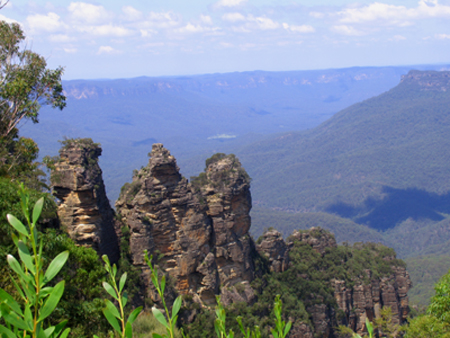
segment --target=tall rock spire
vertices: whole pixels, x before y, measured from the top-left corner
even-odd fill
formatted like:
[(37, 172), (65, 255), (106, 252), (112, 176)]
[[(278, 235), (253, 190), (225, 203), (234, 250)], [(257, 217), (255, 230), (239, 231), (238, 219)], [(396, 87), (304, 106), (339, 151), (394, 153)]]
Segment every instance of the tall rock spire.
[(63, 141), (63, 147), (59, 150), (60, 156), (55, 162), (51, 175), (51, 183), (54, 196), (59, 199), (58, 214), (63, 227), (78, 244), (94, 248), (100, 254), (107, 254), (112, 262), (116, 262), (119, 257), (119, 250), (118, 239), (115, 228), (114, 212), (107, 198), (102, 177), (102, 172), (98, 164), (98, 159), (102, 151), (99, 145), (94, 143), (91, 139), (74, 139)]

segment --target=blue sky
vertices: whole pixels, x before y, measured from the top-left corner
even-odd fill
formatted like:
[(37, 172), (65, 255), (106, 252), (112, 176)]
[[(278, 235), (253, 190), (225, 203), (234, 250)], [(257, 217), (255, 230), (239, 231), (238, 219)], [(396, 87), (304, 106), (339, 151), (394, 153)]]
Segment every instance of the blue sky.
[(65, 66), (65, 79), (92, 78), (117, 78), (143, 76), (178, 75), (257, 70), (297, 70), (368, 66), (450, 63), (450, 0), (391, 1), (299, 0), (146, 0), (130, 0), (126, 2), (113, 0), (78, 1), (11, 0), (0, 12), (0, 19), (21, 22), (27, 36), (27, 46), (47, 58), (50, 67)]

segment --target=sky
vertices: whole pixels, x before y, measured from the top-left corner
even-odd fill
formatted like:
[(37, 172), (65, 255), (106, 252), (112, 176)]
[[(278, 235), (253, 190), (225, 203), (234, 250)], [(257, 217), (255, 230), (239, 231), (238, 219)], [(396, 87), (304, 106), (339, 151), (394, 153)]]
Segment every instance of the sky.
[(358, 66), (379, 66), (450, 63), (450, 0), (395, 0), (391, 1), (301, 0), (135, 0), (121, 1), (113, 0), (79, 1), (11, 0), (0, 12), (0, 19), (20, 23), (27, 37), (26, 47), (44, 56), (50, 68), (65, 67), (64, 79), (127, 78), (141, 76), (168, 76), (260, 70), (275, 71), (338, 68)]

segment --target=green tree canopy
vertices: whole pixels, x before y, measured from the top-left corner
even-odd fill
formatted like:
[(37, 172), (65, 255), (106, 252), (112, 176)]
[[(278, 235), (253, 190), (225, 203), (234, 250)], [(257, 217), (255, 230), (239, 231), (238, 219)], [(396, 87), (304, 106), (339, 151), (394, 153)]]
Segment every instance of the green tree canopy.
[(5, 138), (17, 127), (18, 123), (24, 119), (31, 119), (34, 123), (38, 122), (38, 111), (42, 105), (52, 105), (53, 107), (63, 109), (66, 105), (61, 82), (61, 77), (64, 69), (60, 67), (55, 70), (47, 69), (47, 64), (45, 58), (34, 52), (21, 46), (25, 40), (25, 36), (19, 24), (0, 21), (0, 135)]

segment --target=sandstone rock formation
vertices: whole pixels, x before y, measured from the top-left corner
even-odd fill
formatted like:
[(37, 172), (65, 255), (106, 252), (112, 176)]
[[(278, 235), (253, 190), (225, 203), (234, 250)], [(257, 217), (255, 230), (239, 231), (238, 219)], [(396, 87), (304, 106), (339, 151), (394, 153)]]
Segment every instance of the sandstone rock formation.
[(392, 275), (378, 279), (371, 278), (371, 284), (365, 284), (360, 280), (352, 287), (348, 287), (344, 281), (338, 280), (334, 281), (335, 296), (339, 309), (345, 313), (345, 321), (355, 332), (362, 333), (365, 329), (365, 321), (367, 317), (371, 322), (375, 318), (379, 318), (382, 307), (390, 307), (392, 312), (392, 324), (401, 324), (405, 322), (409, 313), (409, 309), (407, 292), (412, 286), (409, 275), (404, 267), (392, 266), (394, 272)]
[(270, 230), (263, 234), (261, 242), (257, 246), (257, 251), (264, 256), (268, 258), (270, 266), (270, 270), (274, 272), (281, 272), (285, 271), (288, 267), (289, 262), (288, 247), (285, 242), (280, 232), (276, 230)]
[[(407, 292), (412, 286), (408, 273), (403, 266), (392, 265), (390, 275), (379, 277), (372, 276), (371, 270), (365, 269), (366, 276), (355, 276), (350, 286), (345, 280), (334, 279), (330, 281), (337, 305), (337, 309), (322, 303), (319, 295), (315, 295), (315, 304), (307, 307), (313, 331), (309, 332), (305, 328), (307, 324), (295, 324), (299, 327), (304, 327), (301, 334), (297, 333), (298, 328), (293, 331), (293, 337), (310, 337), (313, 333), (321, 337), (334, 337), (334, 328), (340, 324), (346, 325), (361, 335), (365, 330), (365, 323), (366, 317), (371, 321), (380, 317), (382, 307), (390, 307), (392, 312), (392, 324), (401, 324), (405, 322), (409, 311)], [(293, 262), (289, 263), (289, 252), (294, 248), (294, 243), (299, 241), (308, 244), (323, 257), (326, 253), (328, 248), (336, 248), (337, 244), (332, 234), (320, 228), (312, 228), (308, 231), (296, 231), (287, 239), (287, 243), (283, 240), (280, 233), (274, 229), (263, 234), (260, 244), (257, 247), (258, 252), (268, 258), (271, 270), (278, 272), (286, 271)], [(392, 261), (395, 257), (386, 256), (383, 260)], [(300, 275), (297, 277), (309, 279), (309, 275)], [(335, 310), (340, 311), (339, 317)]]
[(421, 91), (438, 91), (445, 92), (450, 90), (450, 71), (426, 71), (410, 70), (407, 75), (402, 75), (401, 82), (406, 83), (413, 85), (419, 86)]
[(59, 200), (58, 215), (62, 225), (78, 244), (94, 248), (100, 254), (107, 254), (112, 262), (116, 262), (119, 257), (119, 250), (118, 239), (115, 226), (114, 213), (107, 198), (102, 177), (102, 172), (97, 162), (102, 150), (98, 144), (93, 143), (91, 139), (76, 139), (63, 141), (64, 146), (59, 150), (60, 156), (55, 162), (51, 175), (51, 182), (53, 193)]
[(117, 211), (131, 231), (130, 244), (133, 264), (142, 267), (144, 277), (148, 274), (143, 259), (143, 251), (147, 250), (156, 256), (159, 264), (173, 277), (176, 287), (180, 293), (191, 294), (204, 304), (214, 304), (220, 286), (227, 288), (241, 282), (247, 282), (253, 279), (253, 270), (252, 252), (254, 245), (249, 233), (251, 201), (248, 176), (237, 159), (232, 155), (220, 155), (208, 160), (206, 171), (190, 183), (180, 175), (176, 160), (162, 144), (154, 144), (148, 165), (135, 174), (131, 183), (124, 186), (119, 199), (116, 204)]

